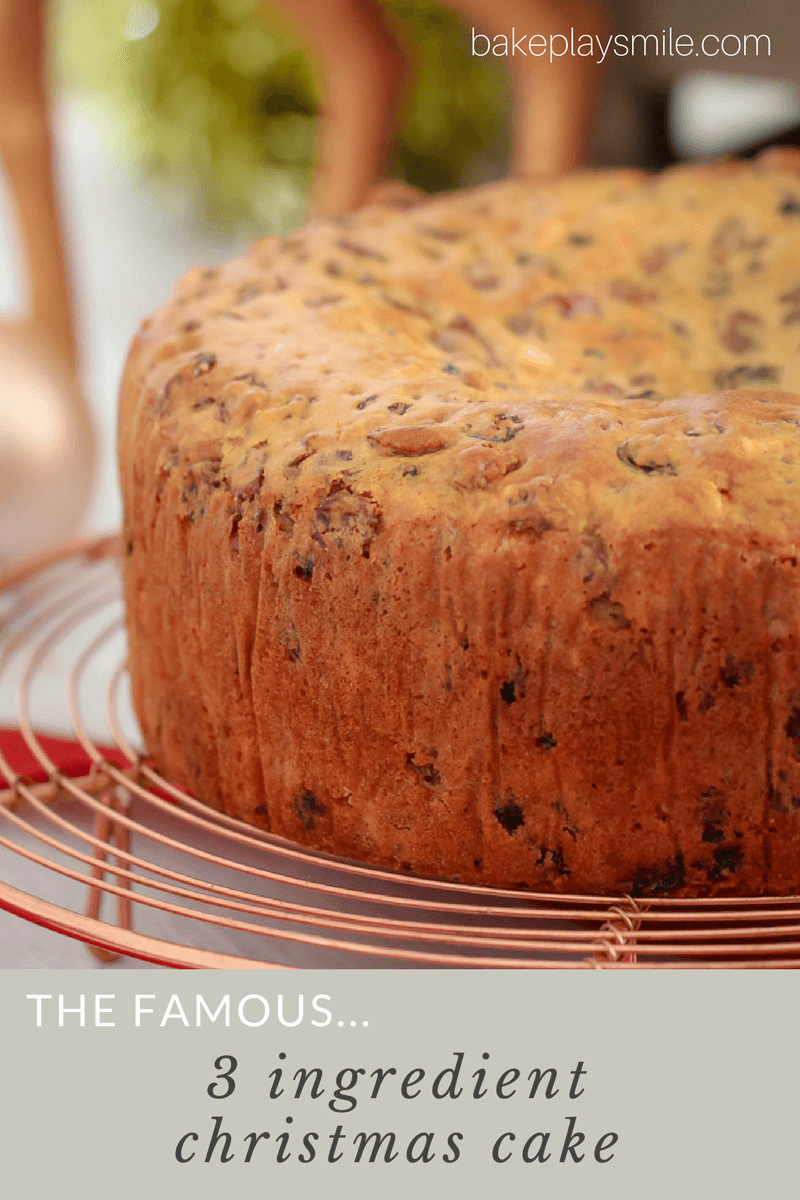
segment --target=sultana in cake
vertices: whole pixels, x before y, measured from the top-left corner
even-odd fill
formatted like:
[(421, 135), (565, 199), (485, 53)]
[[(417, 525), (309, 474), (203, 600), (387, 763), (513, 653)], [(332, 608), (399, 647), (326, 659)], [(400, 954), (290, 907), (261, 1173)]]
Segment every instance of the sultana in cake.
[(505, 182), (407, 206), (383, 204), (257, 243), (248, 255), (218, 269), (192, 271), (133, 341), (122, 385), (119, 456), (124, 505), (125, 588), (133, 697), (146, 745), (160, 771), (214, 807), (287, 838), (376, 865), (467, 882), (566, 892), (696, 895), (799, 892), (800, 884), (800, 158), (787, 150), (750, 163), (680, 168), (652, 177), (632, 172), (583, 173), (549, 186)]

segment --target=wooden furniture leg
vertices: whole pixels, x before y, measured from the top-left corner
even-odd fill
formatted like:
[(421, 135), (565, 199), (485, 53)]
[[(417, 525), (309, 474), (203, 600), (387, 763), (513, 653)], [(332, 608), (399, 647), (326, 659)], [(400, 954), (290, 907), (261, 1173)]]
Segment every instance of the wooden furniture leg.
[(405, 54), (375, 0), (278, 0), (275, 5), (293, 25), (317, 64), (322, 94), (322, 121), (311, 199), (311, 214), (344, 212), (360, 206), (372, 186), (383, 176), (408, 72)]
[[(275, 0), (278, 7), (298, 31), (316, 61), (324, 97), (320, 143), (312, 197), (312, 212), (344, 212), (361, 204), (383, 173), (409, 69), (402, 49), (386, 23), (376, 0)], [(539, 57), (523, 54), (506, 57), (514, 88), (514, 175), (523, 178), (558, 175), (584, 163), (588, 153), (591, 120), (601, 71), (599, 56), (579, 57), (566, 53), (550, 61), (549, 52)], [(570, 39), (570, 32), (605, 37), (611, 24), (606, 5), (588, 0), (450, 0), (450, 5), (469, 24), (491, 39), (497, 34), (541, 34)], [(557, 52), (565, 43), (556, 41)]]
[(77, 380), (77, 348), (71, 294), (57, 202), (47, 83), (47, 34), (51, 0), (0, 0), (0, 157), (13, 203), (29, 289), (29, 314), (24, 322), (0, 322), (0, 359), (3, 371), (3, 388), (0, 397), (0, 563), (12, 562), (45, 548), (75, 532), (89, 498), (94, 477), (95, 439), (91, 418)]
[(571, 31), (576, 42), (582, 33), (601, 38), (604, 45), (612, 28), (607, 4), (586, 0), (450, 0), (451, 6), (473, 27), (491, 39), (499, 33), (511, 41), (512, 28), (517, 36), (541, 34), (549, 41), (553, 36), (556, 56), (551, 63), (549, 53), (540, 56), (516, 54), (503, 59), (510, 70), (514, 95), (513, 129), (514, 133), (513, 174), (520, 179), (560, 175), (584, 164), (589, 152), (592, 120), (602, 71), (597, 50), (594, 57), (581, 57), (559, 52), (571, 43)]
[(72, 302), (54, 180), (51, 127), (47, 91), (46, 42), (50, 0), (0, 0), (0, 156), (14, 203), (27, 272), (32, 323), (36, 331), (62, 358), (74, 375), (77, 357)]

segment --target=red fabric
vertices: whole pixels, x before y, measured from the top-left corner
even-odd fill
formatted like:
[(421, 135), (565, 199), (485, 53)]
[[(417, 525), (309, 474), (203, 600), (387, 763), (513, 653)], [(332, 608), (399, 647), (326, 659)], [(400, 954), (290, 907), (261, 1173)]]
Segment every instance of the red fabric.
[[(14, 771), (36, 782), (45, 781), (48, 775), (29, 749), (19, 730), (0, 727), (0, 751)], [(88, 773), (92, 762), (82, 747), (78, 743), (60, 738), (37, 735), (37, 739), (44, 753), (48, 755), (58, 769), (70, 776), (80, 776)], [(125, 755), (115, 747), (98, 746), (99, 753), (121, 767), (129, 765)], [(0, 788), (9, 786), (0, 772)]]

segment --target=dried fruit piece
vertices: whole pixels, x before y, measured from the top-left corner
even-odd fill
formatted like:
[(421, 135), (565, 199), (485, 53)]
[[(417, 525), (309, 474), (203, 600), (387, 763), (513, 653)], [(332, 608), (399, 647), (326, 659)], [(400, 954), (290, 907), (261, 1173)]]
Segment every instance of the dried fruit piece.
[(601, 309), (599, 303), (590, 295), (583, 293), (562, 294), (554, 293), (544, 297), (539, 301), (540, 305), (552, 304), (557, 308), (561, 316), (568, 319), (586, 315), (601, 315)]
[(462, 239), (466, 234), (462, 231), (458, 230), (434, 227), (421, 227), (417, 230), (420, 234), (431, 237), (444, 242), (456, 242)]
[(729, 256), (737, 250), (742, 249), (747, 227), (743, 217), (733, 216), (726, 219), (719, 225), (712, 236), (709, 248), (710, 256), (717, 265), (724, 266), (727, 262)]
[(499, 285), (500, 277), (493, 263), (484, 259), (467, 265), (464, 269), (464, 275), (468, 283), (477, 290), (492, 290)]
[(761, 365), (759, 366), (741, 366), (728, 370), (720, 370), (715, 374), (714, 383), (720, 389), (734, 389), (756, 383), (779, 382), (782, 374), (782, 368), (771, 365)]
[(744, 310), (740, 310), (730, 315), (720, 335), (720, 340), (726, 348), (735, 353), (745, 353), (758, 347), (758, 343), (747, 330), (753, 330), (762, 324), (761, 318), (755, 314)]
[(631, 628), (631, 621), (627, 616), (621, 603), (611, 600), (608, 595), (603, 595), (592, 600), (589, 605), (590, 613), (595, 620), (617, 631), (623, 631)]
[(626, 303), (638, 305), (653, 303), (658, 300), (658, 293), (650, 289), (643, 287), (634, 281), (622, 278), (618, 278), (610, 282), (608, 290), (612, 297)]
[(387, 262), (385, 254), (344, 237), (337, 240), (337, 244), (338, 248), (356, 257), (370, 259), (380, 262)]
[(640, 267), (645, 274), (652, 275), (658, 273), (686, 249), (686, 242), (680, 242), (669, 245), (659, 245), (644, 253), (640, 259)]
[(368, 434), (368, 440), (381, 454), (407, 457), (415, 457), (438, 452), (446, 447), (449, 440), (447, 432), (440, 427), (432, 426), (402, 426), (394, 428), (374, 430)]
[(234, 304), (239, 305), (244, 304), (264, 294), (265, 290), (263, 282), (259, 281), (253, 281), (240, 286), (235, 295)]
[(330, 540), (339, 547), (343, 546), (346, 538), (353, 537), (361, 546), (362, 556), (369, 557), (369, 545), (381, 528), (381, 509), (369, 493), (357, 494), (341, 480), (334, 480), (328, 493), (314, 509), (313, 528), (315, 539), (327, 549)]
[(477, 490), (485, 488), (519, 468), (521, 464), (521, 458), (512, 451), (481, 446), (474, 446), (466, 449), (459, 455), (453, 476), (453, 483), (457, 488), (465, 490)]
[(524, 336), (532, 330), (533, 326), (533, 320), (530, 315), (524, 312), (520, 312), (511, 314), (504, 319), (504, 325), (509, 331), (517, 336)]
[(213, 369), (217, 362), (217, 358), (215, 354), (201, 352), (192, 359), (193, 364), (192, 375), (196, 377)]
[(677, 464), (674, 460), (677, 456), (674, 452), (674, 439), (658, 435), (643, 435), (627, 439), (618, 445), (616, 453), (619, 460), (627, 466), (646, 475), (667, 475), (674, 476), (678, 474)]
[(339, 303), (343, 298), (342, 293), (336, 293), (320, 291), (316, 291), (308, 294), (304, 298), (304, 304), (310, 308), (319, 308)]

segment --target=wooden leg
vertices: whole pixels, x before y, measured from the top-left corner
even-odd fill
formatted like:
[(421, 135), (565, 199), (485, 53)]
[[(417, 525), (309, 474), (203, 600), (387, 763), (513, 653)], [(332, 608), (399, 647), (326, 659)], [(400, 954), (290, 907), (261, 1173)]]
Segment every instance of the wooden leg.
[[(89, 499), (94, 474), (95, 440), (91, 418), (78, 383), (76, 340), (70, 289), (56, 196), (46, 74), (48, 19), (52, 0), (0, 0), (0, 157), (14, 205), (29, 289), (29, 318), (20, 329), (15, 322), (0, 323), (0, 356), (3, 360), (4, 393), (0, 400), (0, 561), (12, 562), (49, 546), (75, 531)], [(39, 443), (33, 445), (29, 425), (35, 414)]]
[[(277, 7), (291, 20), (316, 60), (325, 100), (312, 204), (313, 212), (345, 211), (359, 205), (382, 174), (409, 69), (402, 51), (383, 19), (377, 0), (277, 0)], [(607, 41), (611, 24), (606, 4), (587, 0), (448, 0), (464, 21), (492, 39), (498, 34), (540, 34), (555, 39), (556, 58), (518, 54), (504, 59), (511, 72), (514, 90), (514, 174), (522, 179), (558, 175), (584, 163), (588, 156), (592, 116), (602, 70), (599, 53), (587, 58), (559, 52), (569, 43), (571, 30)]]
[(36, 330), (65, 361), (73, 375), (76, 369), (76, 342), (70, 289), (57, 203), (52, 156), (52, 142), (47, 91), (47, 34), (50, 0), (0, 0), (0, 157), (13, 197), (27, 271), (33, 324)]
[(539, 56), (516, 54), (503, 59), (510, 69), (514, 91), (514, 174), (520, 178), (560, 175), (585, 163), (589, 152), (592, 118), (602, 72), (597, 49), (594, 57), (573, 57), (570, 53), (558, 54), (569, 44), (572, 29), (576, 39), (582, 34), (600, 37), (605, 45), (611, 26), (607, 5), (589, 0), (450, 0), (451, 5), (465, 20), (491, 39), (500, 33), (510, 40), (513, 28), (517, 36), (539, 34), (548, 39), (556, 37), (554, 45), (557, 56), (551, 64), (549, 53)]
[(294, 26), (317, 63), (322, 94), (323, 111), (311, 207), (314, 214), (344, 212), (360, 206), (371, 188), (383, 176), (408, 72), (405, 54), (374, 0), (277, 0), (276, 6)]

